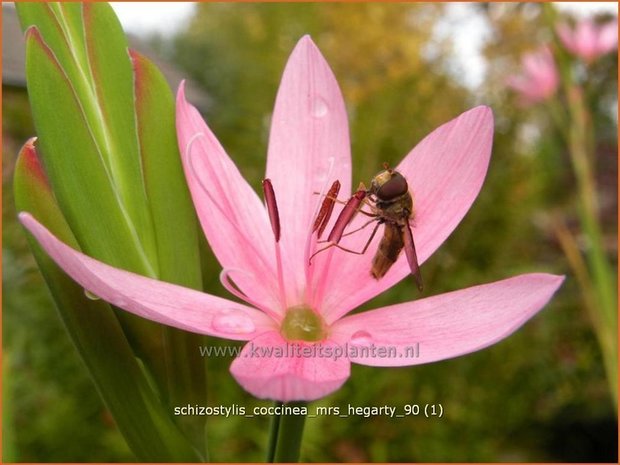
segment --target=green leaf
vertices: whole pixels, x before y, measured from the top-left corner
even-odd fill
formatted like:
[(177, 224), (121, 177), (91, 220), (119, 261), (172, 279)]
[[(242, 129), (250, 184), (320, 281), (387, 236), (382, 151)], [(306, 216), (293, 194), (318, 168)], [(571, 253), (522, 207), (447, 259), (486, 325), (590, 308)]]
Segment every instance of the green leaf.
[(18, 457), (15, 441), (15, 428), (13, 420), (12, 400), (14, 395), (11, 375), (8, 373), (12, 369), (11, 364), (12, 358), (5, 348), (2, 360), (2, 377), (3, 381), (2, 386), (3, 412), (2, 410), (2, 456), (1, 458), (3, 463), (18, 462)]
[[(156, 234), (158, 258), (162, 280), (200, 290), (202, 286), (201, 267), (198, 249), (198, 223), (184, 175), (175, 130), (175, 110), (173, 96), (164, 77), (153, 63), (135, 51), (130, 51), (135, 77), (135, 102), (140, 152), (143, 165), (145, 184)], [(196, 348), (204, 344), (204, 337), (172, 328), (166, 328), (165, 334), (170, 362), (168, 376), (173, 382), (169, 387), (170, 402), (174, 404), (183, 402), (206, 403), (206, 372), (205, 361)], [(183, 418), (183, 427), (194, 439), (195, 443), (200, 444), (204, 442), (203, 420)]]
[[(92, 137), (83, 115), (80, 104), (73, 87), (51, 51), (44, 42), (36, 27), (31, 27), (28, 31), (26, 41), (26, 56), (28, 79), (28, 91), (45, 167), (62, 210), (86, 252), (107, 263), (145, 274), (155, 275), (146, 257), (140, 253), (139, 241), (110, 181), (109, 174), (102, 161), (99, 149)], [(134, 240), (129, 242), (126, 238), (134, 236)], [(102, 231), (107, 233), (102, 241)]]
[(135, 51), (130, 51), (135, 74), (135, 103), (140, 151), (144, 173), (145, 185), (156, 232), (158, 259), (162, 270), (160, 279), (196, 289), (201, 289), (200, 261), (196, 253), (198, 246), (198, 224), (182, 167), (175, 129), (175, 108), (172, 94), (163, 76), (153, 63)]
[[(79, 149), (84, 134), (91, 139), (100, 161), (97, 171), (103, 169), (113, 196), (104, 191), (100, 195), (104, 201), (117, 204), (125, 223), (118, 233), (125, 243), (131, 246), (139, 256), (140, 266), (136, 268), (134, 258), (119, 250), (115, 261), (108, 261), (108, 255), (99, 248), (116, 249), (116, 238), (108, 237), (105, 223), (88, 223), (85, 227), (99, 235), (98, 243), (101, 247), (86, 247), (88, 253), (111, 264), (155, 277), (158, 269), (154, 234), (142, 177), (141, 161), (138, 152), (133, 93), (133, 77), (125, 37), (113, 12), (107, 4), (30, 4), (17, 6), (23, 27), (28, 28), (28, 36), (35, 35), (61, 75), (72, 93), (76, 104), (70, 110), (78, 109), (85, 132), (81, 128), (76, 138), (71, 126), (63, 134), (64, 146), (57, 145), (50, 147), (47, 139), (54, 137), (55, 127), (49, 117), (66, 103), (66, 95), (47, 92), (44, 97), (39, 93), (32, 94), (47, 76), (40, 75), (41, 67), (36, 60), (37, 55), (27, 53), (26, 66), (29, 93), (33, 102), (33, 113), (35, 124), (43, 149), (43, 158), (73, 158), (81, 156)], [(57, 173), (50, 169), (50, 178), (54, 187), (64, 181), (57, 178)], [(84, 184), (89, 178), (77, 177)], [(54, 88), (58, 83), (49, 83), (48, 88)]]
[[(49, 46), (54, 52), (56, 59), (72, 81), (82, 86), (87, 85), (86, 77), (78, 66), (79, 62), (85, 63), (86, 57), (86, 52), (80, 41), (75, 41), (75, 36), (83, 27), (81, 19), (81, 3), (66, 3), (61, 5), (43, 2), (34, 2), (26, 4), (15, 3), (17, 11), (24, 32), (33, 25), (37, 27)], [(83, 88), (78, 92), (82, 93), (91, 89)], [(71, 35), (69, 31), (74, 31)]]
[[(110, 305), (102, 301), (87, 298), (83, 289), (66, 275), (47, 255), (30, 235), (29, 240), (35, 257), (54, 299), (63, 322), (80, 355), (87, 366), (97, 387), (123, 435), (138, 458), (142, 460), (155, 462), (192, 461), (200, 460), (199, 456), (171, 420), (169, 412), (163, 409), (137, 362)], [(30, 212), (60, 239), (71, 246), (76, 246), (77, 242), (55, 201), (44, 171), (39, 161), (33, 138), (23, 147), (16, 164), (14, 183), (17, 210)]]
[(110, 171), (122, 203), (127, 209), (129, 215), (133, 220), (146, 254), (153, 262), (157, 264), (155, 240), (142, 174), (141, 157), (139, 156), (134, 105), (133, 71), (128, 53), (127, 41), (120, 24), (112, 9), (107, 3), (83, 3), (83, 19), (89, 66), (106, 137), (105, 146)]
[[(36, 28), (28, 29), (26, 45), (27, 63), (29, 70), (29, 95), (37, 129), (44, 137), (38, 138), (39, 148), (54, 193), (64, 217), (81, 248), (86, 253), (114, 266), (154, 277), (157, 273), (151, 268), (140, 244), (140, 240), (118, 198), (117, 193), (112, 186), (96, 145), (84, 121), (79, 103), (67, 78), (55, 59), (53, 53), (42, 40)], [(119, 316), (136, 350), (138, 356), (142, 357), (162, 386), (166, 386), (166, 374), (162, 326), (134, 316), (122, 311)], [(53, 107), (49, 105), (50, 97), (57, 103)]]
[[(181, 164), (176, 140), (174, 102), (164, 78), (154, 65), (145, 58), (137, 55), (130, 60), (125, 36), (111, 8), (106, 4), (47, 3), (18, 5), (22, 27), (27, 28), (27, 67), (28, 87), (43, 160), (60, 207), (82, 250), (89, 255), (114, 266), (200, 290), (202, 282), (197, 222)], [(206, 399), (206, 364), (197, 349), (203, 342), (203, 337), (155, 324), (119, 311), (118, 316), (126, 331), (129, 340), (152, 374), (164, 400), (172, 403), (185, 402), (203, 403)], [(196, 444), (204, 445), (203, 420), (182, 418), (178, 420)]]

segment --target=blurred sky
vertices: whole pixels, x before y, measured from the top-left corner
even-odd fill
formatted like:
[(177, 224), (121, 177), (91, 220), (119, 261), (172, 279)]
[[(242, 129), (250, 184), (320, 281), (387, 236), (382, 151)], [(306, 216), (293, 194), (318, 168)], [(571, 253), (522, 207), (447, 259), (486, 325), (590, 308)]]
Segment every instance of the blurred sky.
[[(456, 72), (455, 76), (465, 79), (465, 84), (474, 88), (483, 81), (486, 67), (484, 60), (479, 52), (488, 32), (484, 17), (476, 12), (466, 3), (452, 3), (449, 8), (449, 13), (437, 27), (436, 33), (440, 36), (445, 37), (449, 35), (453, 36), (455, 45), (454, 56), (458, 68), (467, 69), (467, 73)], [(169, 35), (185, 25), (192, 15), (193, 3), (185, 2), (111, 2), (125, 30), (137, 34), (145, 34), (156, 32)], [(557, 2), (556, 5), (579, 16), (586, 16), (598, 12), (617, 12), (618, 2)]]

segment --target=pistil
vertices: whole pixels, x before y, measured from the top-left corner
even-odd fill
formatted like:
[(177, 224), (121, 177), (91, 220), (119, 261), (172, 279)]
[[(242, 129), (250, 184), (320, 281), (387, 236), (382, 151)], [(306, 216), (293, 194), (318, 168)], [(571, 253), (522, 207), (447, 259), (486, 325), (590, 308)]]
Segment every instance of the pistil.
[(325, 339), (327, 335), (327, 327), (322, 317), (308, 306), (295, 306), (287, 310), (286, 315), (281, 325), (281, 335), (288, 341), (294, 341), (317, 342)]

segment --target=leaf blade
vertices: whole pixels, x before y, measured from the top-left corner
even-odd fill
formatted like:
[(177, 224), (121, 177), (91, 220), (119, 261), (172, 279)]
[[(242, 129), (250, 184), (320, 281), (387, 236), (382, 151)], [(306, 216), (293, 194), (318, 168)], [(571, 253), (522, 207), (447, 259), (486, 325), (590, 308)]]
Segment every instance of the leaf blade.
[[(95, 301), (86, 297), (82, 288), (64, 274), (29, 235), (28, 239), (34, 255), (51, 292), (62, 320), (80, 355), (86, 364), (104, 401), (112, 413), (121, 432), (136, 455), (145, 461), (194, 461), (200, 458), (191, 446), (176, 428), (150, 388), (109, 305), (101, 300)], [(76, 246), (77, 242), (56, 203), (50, 186), (31, 138), (21, 151), (16, 164), (14, 182), (16, 209), (30, 212), (42, 221), (61, 239), (69, 245)]]
[[(176, 136), (174, 100), (165, 78), (151, 61), (134, 51), (130, 51), (135, 77), (135, 102), (139, 144), (144, 173), (145, 185), (155, 229), (158, 257), (162, 280), (196, 289), (202, 289), (200, 255), (198, 240), (198, 224), (181, 163)], [(204, 344), (204, 337), (172, 328), (166, 328), (165, 333), (169, 371), (168, 378), (175, 381), (169, 384), (170, 403), (190, 402), (199, 404), (206, 402), (206, 363), (196, 348)], [(184, 430), (205, 450), (204, 421), (200, 419), (182, 418), (181, 423)], [(174, 363), (181, 359), (186, 363)]]
[[(109, 181), (109, 175), (103, 164), (96, 144), (84, 119), (79, 102), (69, 81), (52, 52), (43, 40), (37, 28), (29, 28), (26, 39), (26, 64), (28, 72), (28, 90), (46, 171), (61, 208), (85, 251), (108, 263), (138, 272), (154, 274), (144, 257), (133, 247), (138, 238), (134, 235), (134, 244), (126, 240), (133, 235), (116, 193)], [(99, 229), (105, 229), (108, 235), (107, 240), (102, 240)]]
[(127, 41), (120, 24), (111, 7), (106, 3), (85, 3), (83, 7), (84, 37), (87, 52), (90, 75), (97, 98), (96, 107), (100, 110), (105, 136), (105, 149), (112, 177), (117, 188), (122, 202), (134, 224), (146, 254), (155, 265), (154, 270), (158, 270), (155, 238), (143, 178), (143, 169), (138, 150), (138, 143), (134, 105), (133, 72), (128, 52)]

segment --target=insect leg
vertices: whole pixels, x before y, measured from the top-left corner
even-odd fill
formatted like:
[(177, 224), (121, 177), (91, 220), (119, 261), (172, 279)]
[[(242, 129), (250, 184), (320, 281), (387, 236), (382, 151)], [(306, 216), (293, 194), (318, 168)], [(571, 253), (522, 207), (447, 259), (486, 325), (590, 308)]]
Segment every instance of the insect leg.
[(345, 247), (335, 242), (331, 242), (325, 247), (317, 251), (310, 257), (310, 262), (314, 256), (323, 251), (327, 250), (332, 247), (335, 247), (346, 252), (355, 254), (359, 255), (363, 255), (367, 250), (375, 235), (379, 227), (382, 223), (378, 222), (374, 228), (369, 238), (362, 251), (355, 251), (351, 249)]
[(380, 218), (376, 216), (378, 215), (373, 214), (373, 218), (368, 221), (365, 223), (360, 227), (356, 229), (343, 234), (342, 237), (345, 237), (360, 231), (364, 229), (370, 224), (375, 221), (380, 221)]
[[(334, 202), (337, 203), (344, 205), (346, 204), (346, 201), (338, 199), (338, 198), (334, 196), (330, 196), (329, 193), (324, 195), (325, 198), (328, 198)], [(316, 192), (313, 192), (313, 195), (322, 195), (320, 194), (322, 193), (314, 191)]]
[(330, 245), (317, 251), (310, 257), (309, 262), (318, 253), (323, 251), (332, 246), (332, 244), (337, 244), (340, 240), (344, 232), (344, 230), (354, 217), (358, 210), (358, 208), (367, 193), (363, 190), (359, 190), (348, 200), (345, 206), (339, 215), (328, 237), (328, 241)]
[[(374, 237), (380, 225), (384, 223), (378, 221), (373, 230), (369, 238), (361, 252), (355, 251), (352, 250), (339, 245), (340, 244), (334, 244), (335, 246), (344, 251), (360, 255), (362, 255), (366, 252)], [(366, 223), (369, 224), (371, 223)]]
[[(383, 223), (383, 221), (381, 217), (377, 215), (373, 215), (373, 218), (365, 223), (360, 227), (356, 229), (343, 234), (342, 235), (341, 237), (345, 237), (351, 235), (364, 229), (369, 225), (374, 222), (377, 221), (381, 223), (379, 224)], [(318, 243), (326, 243), (331, 242), (328, 240), (321, 240), (323, 241), (318, 241)]]

